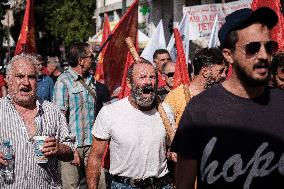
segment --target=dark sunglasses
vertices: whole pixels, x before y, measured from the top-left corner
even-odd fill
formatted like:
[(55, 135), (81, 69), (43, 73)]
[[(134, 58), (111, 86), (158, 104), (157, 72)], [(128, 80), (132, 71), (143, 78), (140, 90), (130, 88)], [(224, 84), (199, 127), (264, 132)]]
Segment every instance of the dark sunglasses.
[(265, 48), (265, 49), (268, 54), (271, 55), (277, 51), (278, 49), (278, 43), (275, 41), (254, 41), (256, 42), (251, 42), (244, 45), (244, 47), (246, 55), (251, 56), (256, 55), (259, 51), (263, 43)]
[(88, 56), (82, 57), (85, 58), (91, 58), (93, 60), (94, 59), (94, 55), (93, 54)]
[(167, 75), (167, 77), (173, 77), (174, 76), (174, 72), (170, 72), (164, 75)]

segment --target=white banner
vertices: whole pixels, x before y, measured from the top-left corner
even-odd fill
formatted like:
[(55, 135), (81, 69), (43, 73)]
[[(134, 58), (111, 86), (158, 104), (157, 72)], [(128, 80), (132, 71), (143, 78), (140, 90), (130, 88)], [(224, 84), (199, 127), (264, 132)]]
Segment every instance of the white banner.
[(218, 31), (226, 19), (224, 18), (229, 14), (237, 10), (244, 8), (250, 8), (251, 6), (251, 1), (253, 0), (239, 0), (241, 1), (229, 2), (231, 3), (209, 4), (196, 6), (184, 7), (184, 14), (188, 14), (189, 18), (189, 38), (190, 40), (194, 40), (195, 42), (199, 41), (200, 45), (204, 47), (208, 46), (208, 41), (214, 24), (214, 20), (216, 16), (217, 13), (218, 15), (218, 24), (219, 22)]

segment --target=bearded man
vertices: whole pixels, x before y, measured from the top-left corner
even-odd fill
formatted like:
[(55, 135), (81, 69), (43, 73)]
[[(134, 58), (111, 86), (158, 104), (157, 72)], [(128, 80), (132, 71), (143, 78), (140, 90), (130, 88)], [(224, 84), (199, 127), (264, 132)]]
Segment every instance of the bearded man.
[[(94, 189), (98, 187), (100, 172), (101, 160), (107, 143), (110, 142), (110, 172), (112, 181), (111, 188), (161, 188), (165, 189), (172, 188), (171, 184), (171, 180), (168, 174), (166, 154), (166, 131), (159, 113), (156, 108), (157, 88), (157, 69), (149, 62), (145, 60), (141, 60), (140, 62), (131, 66), (128, 71), (127, 82), (131, 90), (130, 96), (102, 108), (97, 117), (92, 132), (93, 136), (93, 140), (87, 168), (87, 180), (89, 189)], [(169, 114), (170, 110), (170, 106), (164, 106), (165, 111), (168, 112), (168, 118), (174, 128), (174, 116)]]
[(283, 127), (284, 119), (284, 104), (283, 91), (276, 89), (272, 89), (267, 86), (271, 64), (271, 57), (277, 50), (279, 44), (271, 39), (270, 31), (277, 24), (278, 16), (271, 8), (264, 7), (254, 10), (247, 8), (237, 10), (226, 17), (225, 21), (218, 34), (223, 56), (228, 63), (232, 65), (232, 75), (221, 84), (213, 86), (195, 97), (187, 104), (172, 144), (171, 149), (177, 153), (177, 189), (194, 189), (197, 177), (197, 189), (241, 189), (254, 189), (283, 188), (284, 171), (284, 131)]

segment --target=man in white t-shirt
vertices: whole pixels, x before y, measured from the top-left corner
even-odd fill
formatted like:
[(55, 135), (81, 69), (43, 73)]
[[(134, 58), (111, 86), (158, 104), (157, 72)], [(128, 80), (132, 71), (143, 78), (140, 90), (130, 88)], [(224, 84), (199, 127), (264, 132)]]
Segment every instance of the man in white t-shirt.
[[(168, 173), (166, 154), (166, 139), (167, 135), (160, 115), (156, 108), (157, 88), (157, 69), (149, 62), (142, 60), (138, 63), (133, 65), (129, 68), (127, 82), (131, 90), (130, 96), (102, 108), (97, 117), (92, 131), (93, 137), (93, 141), (87, 167), (87, 180), (89, 189), (96, 189), (99, 183), (101, 160), (107, 143), (110, 142), (110, 172), (112, 180), (111, 188), (151, 188), (172, 189), (171, 180)], [(171, 110), (169, 106), (163, 105), (164, 108), (173, 127), (174, 127), (174, 115), (169, 113)]]

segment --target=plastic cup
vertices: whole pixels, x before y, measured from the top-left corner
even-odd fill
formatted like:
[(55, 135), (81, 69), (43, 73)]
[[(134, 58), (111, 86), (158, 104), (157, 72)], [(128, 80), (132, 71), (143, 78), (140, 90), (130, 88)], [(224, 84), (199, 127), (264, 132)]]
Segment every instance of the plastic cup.
[(33, 139), (34, 139), (34, 143), (35, 153), (37, 157), (37, 163), (42, 164), (42, 163), (46, 163), (48, 162), (48, 158), (46, 157), (42, 151), (45, 139), (49, 137), (47, 136), (34, 136)]

